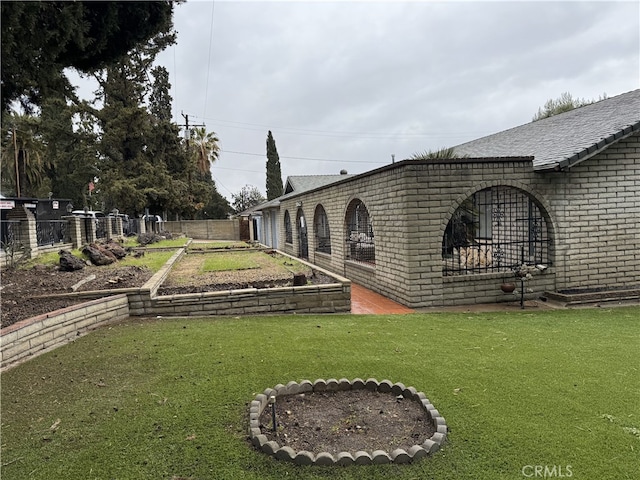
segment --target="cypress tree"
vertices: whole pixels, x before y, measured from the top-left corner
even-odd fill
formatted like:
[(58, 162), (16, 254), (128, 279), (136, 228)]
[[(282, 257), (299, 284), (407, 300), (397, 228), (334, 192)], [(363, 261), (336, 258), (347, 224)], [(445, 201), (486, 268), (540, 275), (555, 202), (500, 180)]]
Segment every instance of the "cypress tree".
[(271, 131), (268, 131), (267, 142), (266, 140), (267, 152), (266, 175), (266, 186), (267, 200), (271, 200), (280, 196), (283, 194), (283, 186), (280, 161), (275, 142)]

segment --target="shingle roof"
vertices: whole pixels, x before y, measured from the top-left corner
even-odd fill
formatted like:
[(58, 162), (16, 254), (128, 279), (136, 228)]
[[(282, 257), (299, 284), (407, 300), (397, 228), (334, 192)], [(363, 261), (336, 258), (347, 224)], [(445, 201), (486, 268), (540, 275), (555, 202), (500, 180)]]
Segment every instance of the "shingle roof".
[(322, 187), (349, 177), (353, 175), (345, 174), (340, 174), (338, 175), (315, 175), (289, 176), (287, 179), (284, 191), (285, 195), (293, 192), (300, 193)]
[(239, 214), (246, 215), (271, 208), (279, 207), (280, 201), (288, 197), (295, 195), (331, 184), (349, 177), (354, 176), (353, 174), (341, 174), (337, 175), (315, 175), (293, 176), (287, 177), (283, 195), (271, 200), (252, 207)]
[(510, 129), (456, 146), (455, 150), (456, 154), (478, 157), (534, 156), (533, 165), (534, 170), (548, 170), (569, 167), (594, 155), (611, 144), (635, 132), (640, 131), (640, 89), (638, 89), (560, 114)]

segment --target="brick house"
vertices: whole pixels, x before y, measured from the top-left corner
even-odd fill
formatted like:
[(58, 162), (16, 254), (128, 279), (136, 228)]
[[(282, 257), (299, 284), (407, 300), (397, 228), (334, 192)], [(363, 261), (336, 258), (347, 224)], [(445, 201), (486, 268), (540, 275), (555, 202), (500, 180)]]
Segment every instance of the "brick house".
[(285, 195), (259, 207), (263, 219), (261, 237), (277, 241), (272, 246), (337, 273), (412, 308), (507, 301), (514, 300), (499, 289), (504, 282), (514, 282), (514, 269), (524, 264), (540, 266), (540, 271), (527, 281), (527, 298), (536, 298), (545, 292), (571, 290), (639, 288), (640, 284), (640, 89), (457, 146), (454, 152), (468, 157), (442, 160), (403, 160), (362, 174), (346, 176), (317, 176), (318, 184), (308, 177), (290, 177)]

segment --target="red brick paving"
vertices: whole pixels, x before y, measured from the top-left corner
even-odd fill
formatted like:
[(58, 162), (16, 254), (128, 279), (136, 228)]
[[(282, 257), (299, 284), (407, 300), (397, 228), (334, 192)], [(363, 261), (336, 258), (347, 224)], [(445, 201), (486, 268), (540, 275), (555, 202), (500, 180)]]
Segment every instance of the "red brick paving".
[(415, 313), (413, 310), (359, 285), (351, 283), (351, 314), (400, 314)]

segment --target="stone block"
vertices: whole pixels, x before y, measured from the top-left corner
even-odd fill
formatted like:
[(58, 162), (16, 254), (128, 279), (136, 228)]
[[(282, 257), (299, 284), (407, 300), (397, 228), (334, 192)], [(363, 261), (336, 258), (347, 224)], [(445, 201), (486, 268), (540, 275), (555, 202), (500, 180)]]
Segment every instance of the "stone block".
[(387, 452), (382, 450), (374, 450), (371, 455), (372, 463), (377, 465), (382, 464), (386, 464), (391, 463), (391, 458)]
[(440, 444), (432, 440), (428, 439), (423, 442), (422, 447), (424, 450), (430, 454), (432, 454), (438, 451), (440, 446)]
[(354, 463), (357, 465), (370, 465), (372, 462), (372, 458), (370, 454), (368, 452), (364, 451), (356, 451), (354, 459)]
[(428, 450), (419, 445), (414, 445), (409, 448), (409, 449), (407, 453), (414, 461), (417, 460), (421, 459), (427, 456), (428, 454)]
[(268, 441), (261, 446), (262, 451), (269, 455), (273, 455), (280, 447), (278, 443), (274, 441)]
[(416, 399), (418, 398), (417, 394), (418, 394), (417, 390), (412, 386), (406, 388), (406, 390), (402, 392), (402, 393), (405, 398), (412, 399)]
[(308, 380), (303, 380), (299, 385), (299, 393), (308, 393), (313, 391), (313, 384)]
[(330, 466), (335, 464), (335, 460), (334, 458), (330, 453), (326, 452), (321, 452), (316, 456), (315, 460), (315, 464), (321, 466)]
[(261, 435), (254, 436), (251, 440), (253, 445), (257, 448), (262, 448), (262, 444), (263, 445), (268, 442), (268, 441), (267, 437), (263, 434), (259, 434)]
[(313, 391), (316, 392), (322, 392), (327, 390), (327, 384), (325, 380), (323, 379), (317, 379), (317, 380), (313, 382)]
[(284, 392), (280, 394), (293, 395), (300, 393), (300, 386), (297, 382), (293, 381), (289, 381), (291, 382), (288, 382), (284, 391)]
[(390, 393), (392, 390), (392, 382), (386, 379), (384, 379), (379, 383), (378, 390), (382, 393)]
[(338, 382), (338, 391), (348, 391), (352, 389), (352, 385), (350, 381), (349, 380), (345, 378), (341, 378)]
[(365, 384), (365, 388), (370, 391), (375, 391), (379, 388), (379, 384), (377, 380), (373, 378), (368, 378)]
[(434, 419), (441, 416), (438, 410), (431, 406), (432, 407), (427, 409), (427, 414), (429, 418), (433, 420)]
[(410, 463), (412, 459), (412, 457), (403, 449), (395, 449), (395, 450), (391, 452), (390, 457), (392, 462), (394, 463), (403, 464)]
[(289, 461), (293, 462), (296, 456), (296, 452), (290, 447), (289, 446), (285, 446), (280, 448), (275, 452), (275, 458), (279, 460), (282, 460)]
[(339, 384), (337, 379), (331, 378), (326, 381), (326, 391), (334, 392), (338, 390), (338, 388)]
[(352, 454), (348, 452), (341, 452), (336, 455), (335, 460), (335, 464), (341, 466), (350, 466), (354, 464), (355, 460)]
[(366, 384), (365, 381), (360, 378), (354, 378), (351, 382), (351, 390), (362, 390), (364, 389)]
[(264, 394), (259, 394), (255, 396), (255, 401), (259, 402), (260, 409), (263, 410), (268, 402), (268, 396)]
[(299, 451), (296, 455), (294, 459), (294, 463), (298, 465), (310, 465), (314, 464), (315, 459), (314, 454), (308, 451)]
[(393, 384), (391, 390), (393, 394), (397, 396), (399, 395), (403, 395), (406, 389), (405, 385), (402, 383), (398, 382)]

